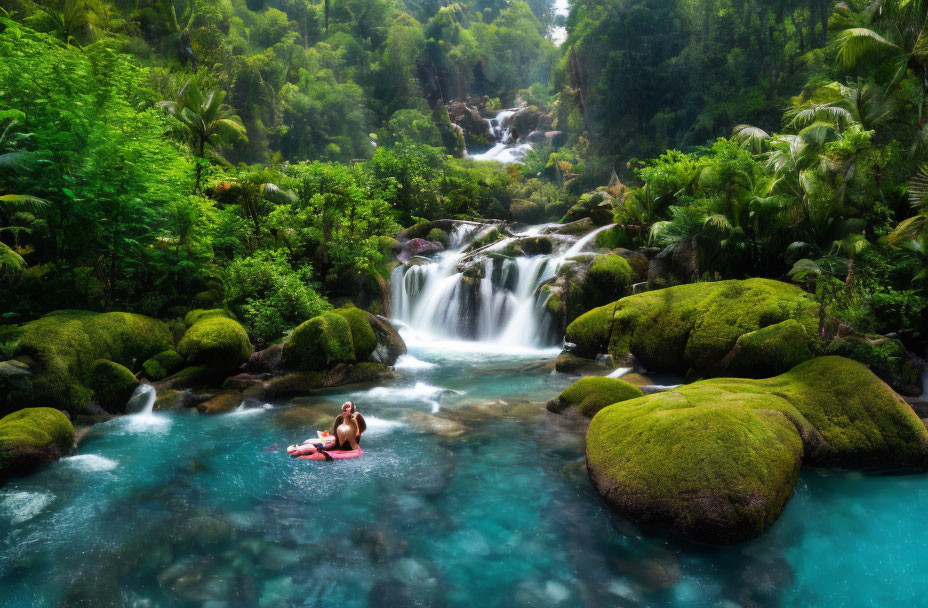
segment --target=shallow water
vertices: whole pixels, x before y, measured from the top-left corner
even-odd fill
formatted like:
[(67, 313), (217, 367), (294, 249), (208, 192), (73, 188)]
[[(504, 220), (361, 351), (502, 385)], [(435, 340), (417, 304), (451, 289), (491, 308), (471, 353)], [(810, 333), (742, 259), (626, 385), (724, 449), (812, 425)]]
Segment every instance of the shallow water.
[[(920, 517), (928, 508), (928, 476), (873, 477), (819, 470), (806, 470), (782, 520), (762, 539), (736, 548), (701, 548), (640, 529), (607, 511), (593, 491), (583, 468), (582, 437), (540, 407), (572, 379), (550, 371), (551, 351), (482, 352), (472, 344), (415, 342), (393, 386), (344, 391), (210, 417), (183, 411), (126, 417), (96, 426), (75, 455), (0, 488), (0, 606), (159, 606), (234, 607), (337, 606), (341, 608), (401, 606), (481, 607), (510, 606), (859, 606), (922, 605), (923, 573), (928, 569), (927, 534)], [(328, 412), (345, 398), (354, 398), (369, 422), (362, 459), (327, 463), (290, 460), (282, 448), (311, 434), (292, 422)]]

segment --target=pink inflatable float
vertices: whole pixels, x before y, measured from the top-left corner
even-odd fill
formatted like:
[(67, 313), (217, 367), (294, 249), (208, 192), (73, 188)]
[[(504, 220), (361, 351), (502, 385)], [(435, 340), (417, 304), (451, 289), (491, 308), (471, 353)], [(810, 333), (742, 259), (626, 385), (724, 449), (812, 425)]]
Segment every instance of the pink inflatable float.
[(326, 456), (318, 451), (320, 448), (325, 450), (329, 457), (334, 460), (343, 459), (350, 459), (357, 458), (363, 455), (363, 451), (359, 448), (356, 450), (334, 450), (328, 449), (335, 445), (335, 437), (328, 433), (323, 431), (317, 431), (318, 438), (310, 439), (301, 444), (292, 445), (287, 448), (287, 452), (291, 457), (306, 460), (327, 460)]

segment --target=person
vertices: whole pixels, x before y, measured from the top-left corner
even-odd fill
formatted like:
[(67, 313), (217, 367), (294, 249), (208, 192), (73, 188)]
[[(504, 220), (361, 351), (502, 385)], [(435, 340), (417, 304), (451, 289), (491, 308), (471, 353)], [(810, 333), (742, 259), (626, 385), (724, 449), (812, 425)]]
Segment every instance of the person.
[(367, 429), (366, 423), (362, 415), (358, 412), (354, 403), (350, 401), (346, 401), (342, 407), (342, 413), (335, 419), (332, 429), (332, 435), (336, 437), (336, 442), (334, 446), (326, 449), (347, 450), (356, 450), (360, 448), (360, 440), (362, 435)]
[(337, 416), (332, 426), (331, 435), (335, 438), (334, 442), (324, 446), (309, 446), (310, 439), (299, 447), (306, 446), (306, 450), (300, 451), (290, 455), (311, 455), (317, 452), (322, 453), (328, 461), (332, 458), (326, 453), (331, 450), (350, 451), (360, 449), (360, 442), (361, 436), (367, 429), (366, 422), (363, 417), (357, 410), (355, 404), (349, 400), (343, 404), (341, 413)]

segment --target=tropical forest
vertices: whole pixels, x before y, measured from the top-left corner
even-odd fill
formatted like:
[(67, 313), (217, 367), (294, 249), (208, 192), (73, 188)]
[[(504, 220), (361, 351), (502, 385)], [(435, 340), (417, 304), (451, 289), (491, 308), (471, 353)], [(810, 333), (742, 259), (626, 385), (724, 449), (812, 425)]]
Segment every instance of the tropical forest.
[(928, 0), (0, 0), (0, 607), (339, 608), (686, 608), (889, 607), (922, 605), (928, 533), (917, 525), (928, 502)]

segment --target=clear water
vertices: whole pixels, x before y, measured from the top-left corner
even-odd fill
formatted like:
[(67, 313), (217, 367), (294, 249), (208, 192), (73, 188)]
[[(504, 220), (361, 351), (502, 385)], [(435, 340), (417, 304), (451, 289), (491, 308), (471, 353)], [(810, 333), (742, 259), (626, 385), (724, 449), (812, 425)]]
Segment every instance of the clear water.
[[(0, 605), (9, 606), (379, 607), (614, 606), (923, 606), (924, 573), (928, 570), (928, 532), (920, 520), (928, 508), (928, 476), (877, 477), (807, 470), (781, 521), (761, 540), (734, 548), (700, 548), (637, 527), (608, 512), (593, 491), (583, 468), (582, 434), (532, 404), (553, 397), (571, 378), (551, 373), (549, 352), (523, 350), (506, 354), (482, 353), (474, 344), (415, 342), (394, 386), (335, 393), (210, 417), (183, 411), (126, 417), (95, 427), (76, 455), (0, 488)], [(298, 408), (333, 407), (350, 395), (370, 421), (363, 458), (330, 464), (288, 459), (282, 448), (309, 435), (309, 429), (284, 425), (282, 417)]]

